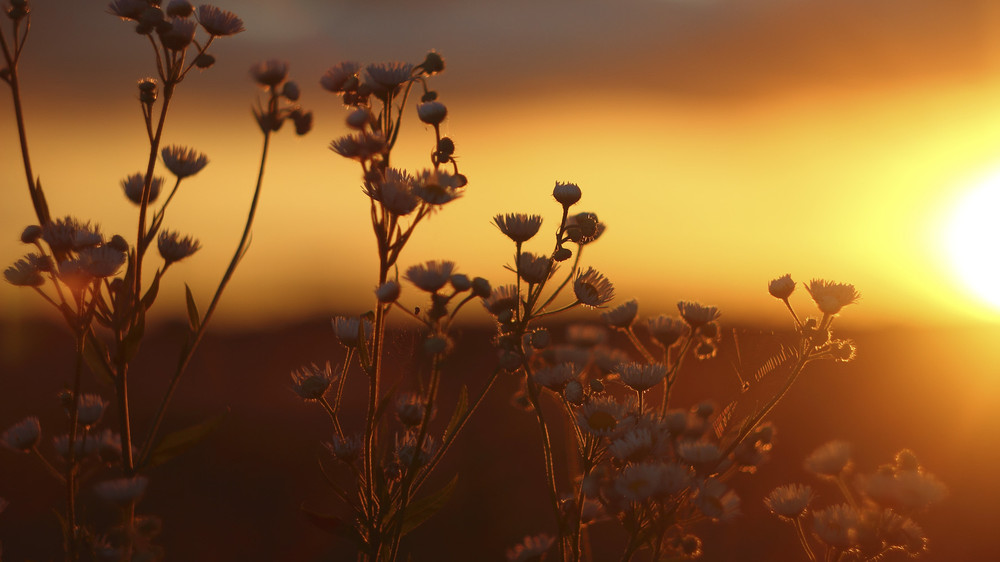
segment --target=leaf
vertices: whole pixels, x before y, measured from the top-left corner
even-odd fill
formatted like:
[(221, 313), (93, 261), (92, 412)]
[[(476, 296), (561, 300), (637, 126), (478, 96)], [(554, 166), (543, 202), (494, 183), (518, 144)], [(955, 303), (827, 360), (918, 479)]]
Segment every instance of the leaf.
[(185, 282), (186, 301), (189, 324), (191, 331), (197, 333), (200, 328), (200, 316), (193, 296), (189, 286)]
[(433, 493), (412, 503), (407, 509), (401, 528), (400, 536), (404, 536), (413, 530), (440, 510), (448, 501), (453, 493), (458, 481), (457, 473), (444, 487)]
[(367, 553), (369, 549), (365, 541), (354, 526), (335, 515), (321, 514), (301, 505), (300, 510), (310, 522), (320, 529), (334, 536), (347, 539), (354, 543), (359, 549)]
[(157, 270), (155, 277), (141, 300), (144, 307), (147, 311), (152, 306), (157, 296), (159, 288), (160, 280), (162, 274), (162, 270)]
[(139, 309), (136, 319), (136, 322), (123, 339), (122, 342), (124, 357), (126, 363), (131, 362), (138, 351), (144, 334), (145, 316), (144, 309)]
[(468, 394), (467, 385), (462, 385), (457, 401), (455, 410), (448, 424), (444, 433), (443, 439), (447, 440), (452, 437), (453, 432), (457, 431), (458, 426), (467, 412), (468, 410)]
[(165, 436), (158, 444), (151, 454), (146, 466), (151, 467), (160, 465), (189, 449), (202, 441), (219, 426), (228, 412), (228, 410), (201, 423), (176, 431)]
[(110, 359), (106, 348), (100, 340), (91, 333), (87, 335), (86, 343), (83, 347), (83, 358), (91, 372), (96, 376), (99, 381), (110, 386), (114, 384), (115, 376), (109, 365)]

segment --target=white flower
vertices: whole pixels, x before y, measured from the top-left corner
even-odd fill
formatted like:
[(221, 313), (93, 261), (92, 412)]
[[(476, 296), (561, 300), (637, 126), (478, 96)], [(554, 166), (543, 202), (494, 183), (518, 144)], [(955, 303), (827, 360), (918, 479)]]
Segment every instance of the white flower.
[(442, 288), (447, 283), (455, 268), (454, 262), (448, 261), (429, 261), (423, 264), (412, 266), (406, 271), (405, 278), (422, 290), (432, 293), (436, 292)]
[(359, 458), (362, 448), (364, 438), (360, 435), (344, 438), (334, 435), (331, 441), (323, 444), (326, 449), (333, 455), (336, 460), (350, 464)]
[(787, 519), (795, 519), (805, 513), (813, 497), (813, 491), (810, 486), (799, 484), (789, 484), (775, 488), (764, 500), (765, 505), (777, 516)]
[(181, 237), (179, 233), (175, 231), (164, 231), (159, 234), (157, 244), (158, 250), (166, 265), (168, 265), (186, 258), (192, 255), (201, 248), (200, 244), (197, 240), (190, 236)]
[(213, 36), (230, 36), (245, 30), (241, 19), (231, 12), (208, 5), (200, 5), (197, 10), (197, 19), (207, 33)]
[(769, 294), (774, 297), (783, 300), (787, 300), (793, 292), (795, 287), (795, 283), (789, 274), (786, 274), (770, 281), (768, 287)]
[(696, 495), (693, 501), (694, 505), (706, 516), (716, 521), (728, 521), (740, 513), (740, 498), (722, 482), (714, 478), (708, 478), (698, 486)]
[(819, 279), (812, 279), (806, 287), (806, 288), (822, 313), (829, 315), (836, 314), (840, 311), (842, 307), (852, 304), (858, 301), (860, 295), (853, 285), (828, 281)]
[(611, 436), (618, 432), (620, 423), (624, 416), (624, 407), (608, 395), (592, 399), (579, 407), (576, 412), (577, 422), (580, 428), (596, 436)]
[[(141, 173), (136, 173), (127, 177), (121, 181), (121, 185), (126, 196), (130, 201), (137, 205), (141, 205), (142, 192), (144, 188), (144, 175)], [(151, 183), (148, 203), (153, 203), (157, 198), (161, 190), (163, 182), (163, 178), (159, 177), (154, 177)]]
[(629, 363), (620, 364), (616, 370), (621, 379), (622, 383), (634, 390), (641, 392), (649, 389), (665, 380), (667, 369), (665, 365), (657, 363), (647, 364)]
[(288, 63), (275, 59), (269, 59), (269, 60), (258, 62), (251, 67), (250, 72), (255, 81), (264, 86), (276, 86), (286, 79), (288, 72)]
[(718, 318), (720, 314), (718, 309), (713, 306), (705, 306), (698, 303), (685, 301), (679, 301), (677, 306), (683, 319), (694, 329), (696, 329)]
[(555, 271), (555, 267), (550, 258), (542, 255), (536, 255), (529, 252), (523, 252), (518, 256), (517, 267), (517, 273), (524, 281), (530, 284), (538, 284), (547, 280)]
[(836, 477), (847, 468), (851, 460), (851, 445), (845, 441), (835, 440), (827, 443), (818, 448), (807, 457), (804, 463), (805, 468), (809, 471), (820, 476)]
[(639, 502), (661, 493), (664, 469), (664, 465), (656, 463), (644, 463), (640, 464), (630, 464), (623, 469), (614, 482), (615, 490), (627, 500), (633, 502)]
[(424, 123), (432, 125), (438, 125), (447, 117), (447, 108), (443, 103), (436, 101), (429, 101), (418, 104), (417, 108), (418, 118)]
[[(409, 468), (414, 459), (414, 455), (416, 451), (417, 433), (413, 431), (406, 431), (401, 439), (399, 435), (396, 436), (395, 452), (397, 458), (404, 468)], [(424, 465), (430, 461), (435, 449), (434, 438), (430, 435), (424, 435), (419, 454), (416, 460), (418, 467)]]
[(97, 423), (101, 418), (108, 403), (100, 395), (94, 394), (84, 394), (80, 396), (77, 409), (78, 422), (83, 426), (88, 427)]
[(542, 223), (542, 217), (539, 215), (531, 215), (520, 213), (512, 214), (499, 214), (494, 217), (493, 221), (503, 234), (515, 242), (524, 242), (532, 238), (538, 231)]
[(622, 461), (635, 462), (643, 460), (652, 451), (653, 443), (651, 434), (648, 429), (640, 427), (631, 429), (619, 437), (613, 440), (608, 448), (608, 452), (615, 458)]
[(332, 372), (330, 363), (328, 361), (323, 369), (314, 364), (302, 367), (298, 370), (291, 372), (293, 391), (306, 401), (320, 400), (324, 396), (332, 381), (338, 377)]
[(331, 68), (321, 77), (320, 82), (321, 86), (325, 89), (332, 92), (337, 93), (343, 92), (347, 89), (353, 89), (357, 87), (357, 74), (360, 67), (358, 63), (346, 61), (338, 64)]
[(605, 277), (597, 271), (592, 268), (588, 268), (588, 270), (579, 274), (574, 283), (574, 292), (579, 302), (587, 306), (594, 307), (600, 307), (613, 299), (614, 295), (614, 289), (612, 283)]
[(80, 250), (78, 260), (82, 268), (91, 276), (95, 278), (104, 278), (113, 276), (124, 264), (126, 260), (126, 254), (119, 250), (108, 245), (89, 247)]
[(637, 300), (633, 299), (622, 304), (608, 311), (601, 314), (602, 317), (609, 326), (623, 329), (628, 328), (633, 322), (636, 317), (638, 310), (638, 305)]
[(344, 346), (350, 348), (356, 347), (362, 342), (361, 337), (370, 338), (373, 328), (371, 322), (367, 319), (363, 320), (364, 334), (361, 334), (362, 320), (358, 317), (346, 317), (338, 316), (331, 321), (337, 338)]
[(858, 512), (848, 504), (838, 504), (826, 508), (822, 510), (813, 512), (814, 529), (817, 537), (828, 545), (843, 550), (847, 549), (857, 543), (857, 526), (860, 520)]
[(565, 363), (558, 365), (544, 368), (536, 370), (532, 375), (533, 380), (538, 384), (556, 392), (562, 391), (568, 383), (576, 380), (576, 373), (573, 365)]
[(161, 154), (164, 164), (178, 179), (191, 176), (199, 172), (206, 166), (209, 161), (206, 155), (190, 148), (176, 145), (172, 145), (162, 149)]
[(677, 446), (677, 455), (686, 462), (696, 467), (710, 465), (719, 461), (721, 457), (721, 452), (714, 443), (703, 441), (681, 441)]
[(4, 275), (7, 281), (16, 286), (28, 286), (37, 287), (43, 285), (45, 281), (40, 272), (35, 260), (26, 257), (19, 260), (5, 270)]
[(0, 437), (0, 443), (13, 451), (24, 452), (28, 452), (37, 444), (40, 434), (40, 423), (38, 417), (32, 416), (21, 421), (7, 429)]
[(427, 402), (419, 394), (410, 392), (400, 394), (396, 397), (395, 406), (397, 417), (402, 424), (409, 427), (414, 427), (421, 424), (427, 409)]

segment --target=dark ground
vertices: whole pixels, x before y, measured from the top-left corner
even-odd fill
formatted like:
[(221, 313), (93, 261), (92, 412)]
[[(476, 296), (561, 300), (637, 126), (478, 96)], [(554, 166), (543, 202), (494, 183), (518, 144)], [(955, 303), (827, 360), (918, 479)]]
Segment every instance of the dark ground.
[[(926, 561), (998, 560), (1000, 555), (993, 515), (1000, 501), (998, 403), (1000, 396), (1000, 330), (942, 328), (933, 330), (894, 329), (868, 333), (840, 333), (858, 340), (858, 360), (848, 364), (813, 364), (771, 416), (780, 431), (771, 461), (755, 475), (743, 475), (734, 482), (743, 501), (743, 515), (733, 523), (704, 527), (705, 560), (804, 560), (791, 528), (766, 513), (760, 499), (775, 486), (789, 482), (811, 482), (820, 493), (819, 502), (834, 501), (838, 494), (805, 475), (800, 462), (813, 448), (833, 438), (854, 442), (858, 467), (866, 472), (887, 461), (902, 447), (912, 448), (926, 468), (950, 487), (950, 497), (919, 519), (931, 541)], [(283, 561), (354, 560), (348, 545), (315, 528), (298, 512), (301, 504), (323, 512), (336, 505), (315, 464), (321, 441), (328, 439), (328, 419), (318, 406), (303, 403), (289, 389), (289, 372), (300, 365), (342, 358), (326, 318), (269, 332), (214, 333), (206, 340), (182, 383), (165, 430), (181, 428), (230, 409), (222, 426), (208, 441), (151, 473), (151, 484), (139, 511), (163, 516), (168, 561)], [(414, 561), (504, 560), (504, 550), (526, 534), (553, 530), (547, 507), (535, 418), (508, 405), (516, 381), (502, 377), (436, 474), (439, 486), (457, 471), (461, 475), (456, 494), (444, 510), (406, 539)], [(51, 448), (51, 436), (65, 431), (55, 395), (72, 369), (72, 342), (64, 329), (39, 323), (0, 324), (0, 431), (30, 414), (41, 417), (44, 447)], [(60, 542), (54, 509), (61, 509), (61, 489), (27, 457), (0, 449), (0, 495), (11, 503), (0, 519), (4, 561), (57, 560)], [(167, 327), (148, 336), (133, 375), (133, 404), (152, 403), (173, 366), (179, 331)], [(475, 395), (493, 365), (485, 331), (467, 328), (445, 376), (445, 400), (452, 400), (461, 382)], [(732, 394), (736, 388), (731, 341), (726, 339), (720, 357), (686, 374), (674, 405), (689, 404), (706, 397)], [(740, 347), (748, 367), (774, 348), (780, 335), (741, 332)], [(614, 523), (605, 523), (594, 530), (593, 544), (622, 544)], [(407, 349), (415, 334), (393, 335), (393, 344)], [(599, 553), (596, 560), (618, 560), (619, 546)], [(138, 406), (136, 424), (143, 431), (150, 412)], [(364, 403), (347, 405), (357, 425)], [(451, 408), (445, 408), (438, 421), (447, 420)], [(85, 505), (99, 505), (85, 492)], [(88, 378), (89, 392), (101, 387)]]

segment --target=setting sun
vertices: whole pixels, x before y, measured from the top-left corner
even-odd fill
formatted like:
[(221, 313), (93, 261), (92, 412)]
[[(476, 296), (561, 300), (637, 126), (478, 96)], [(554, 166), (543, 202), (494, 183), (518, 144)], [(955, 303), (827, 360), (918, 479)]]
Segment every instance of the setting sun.
[(1000, 172), (991, 176), (964, 196), (952, 210), (946, 235), (946, 247), (956, 273), (966, 285), (980, 298), (995, 307), (1000, 308), (1000, 262), (997, 258), (997, 247), (1000, 240), (1000, 224), (997, 220), (997, 212), (1000, 208)]

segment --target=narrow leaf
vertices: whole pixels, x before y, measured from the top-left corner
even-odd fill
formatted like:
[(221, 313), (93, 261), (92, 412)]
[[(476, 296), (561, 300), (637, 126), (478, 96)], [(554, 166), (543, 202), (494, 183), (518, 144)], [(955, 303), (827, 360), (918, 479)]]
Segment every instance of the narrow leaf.
[(189, 286), (185, 282), (186, 299), (188, 318), (191, 331), (197, 333), (200, 328), (200, 316), (193, 296)]
[(402, 524), (401, 531), (401, 537), (415, 529), (421, 524), (443, 508), (453, 493), (458, 481), (457, 473), (444, 487), (433, 493), (414, 502), (407, 508), (405, 518)]
[(130, 362), (135, 356), (139, 349), (144, 333), (145, 317), (143, 309), (139, 309), (137, 316), (135, 325), (131, 328), (122, 341), (123, 350), (125, 362)]
[(444, 439), (447, 440), (452, 437), (453, 432), (456, 431), (459, 424), (468, 411), (468, 394), (467, 385), (462, 385), (457, 401), (455, 410), (448, 424), (444, 433)]
[(369, 549), (364, 540), (353, 525), (334, 515), (323, 514), (312, 510), (302, 505), (300, 510), (306, 518), (318, 528), (332, 535), (350, 540), (353, 543), (360, 549), (367, 553)]
[(219, 426), (229, 410), (198, 424), (176, 431), (165, 436), (158, 444), (151, 454), (147, 466), (152, 467), (160, 465), (194, 446), (202, 441), (214, 430)]
[(147, 311), (152, 306), (157, 296), (159, 288), (160, 280), (162, 274), (162, 270), (157, 270), (155, 277), (141, 300), (144, 307)]
[(88, 334), (86, 342), (83, 348), (83, 357), (85, 362), (90, 370), (96, 377), (101, 382), (109, 386), (113, 386), (115, 377), (110, 367), (110, 359), (106, 349), (102, 342), (92, 334)]

